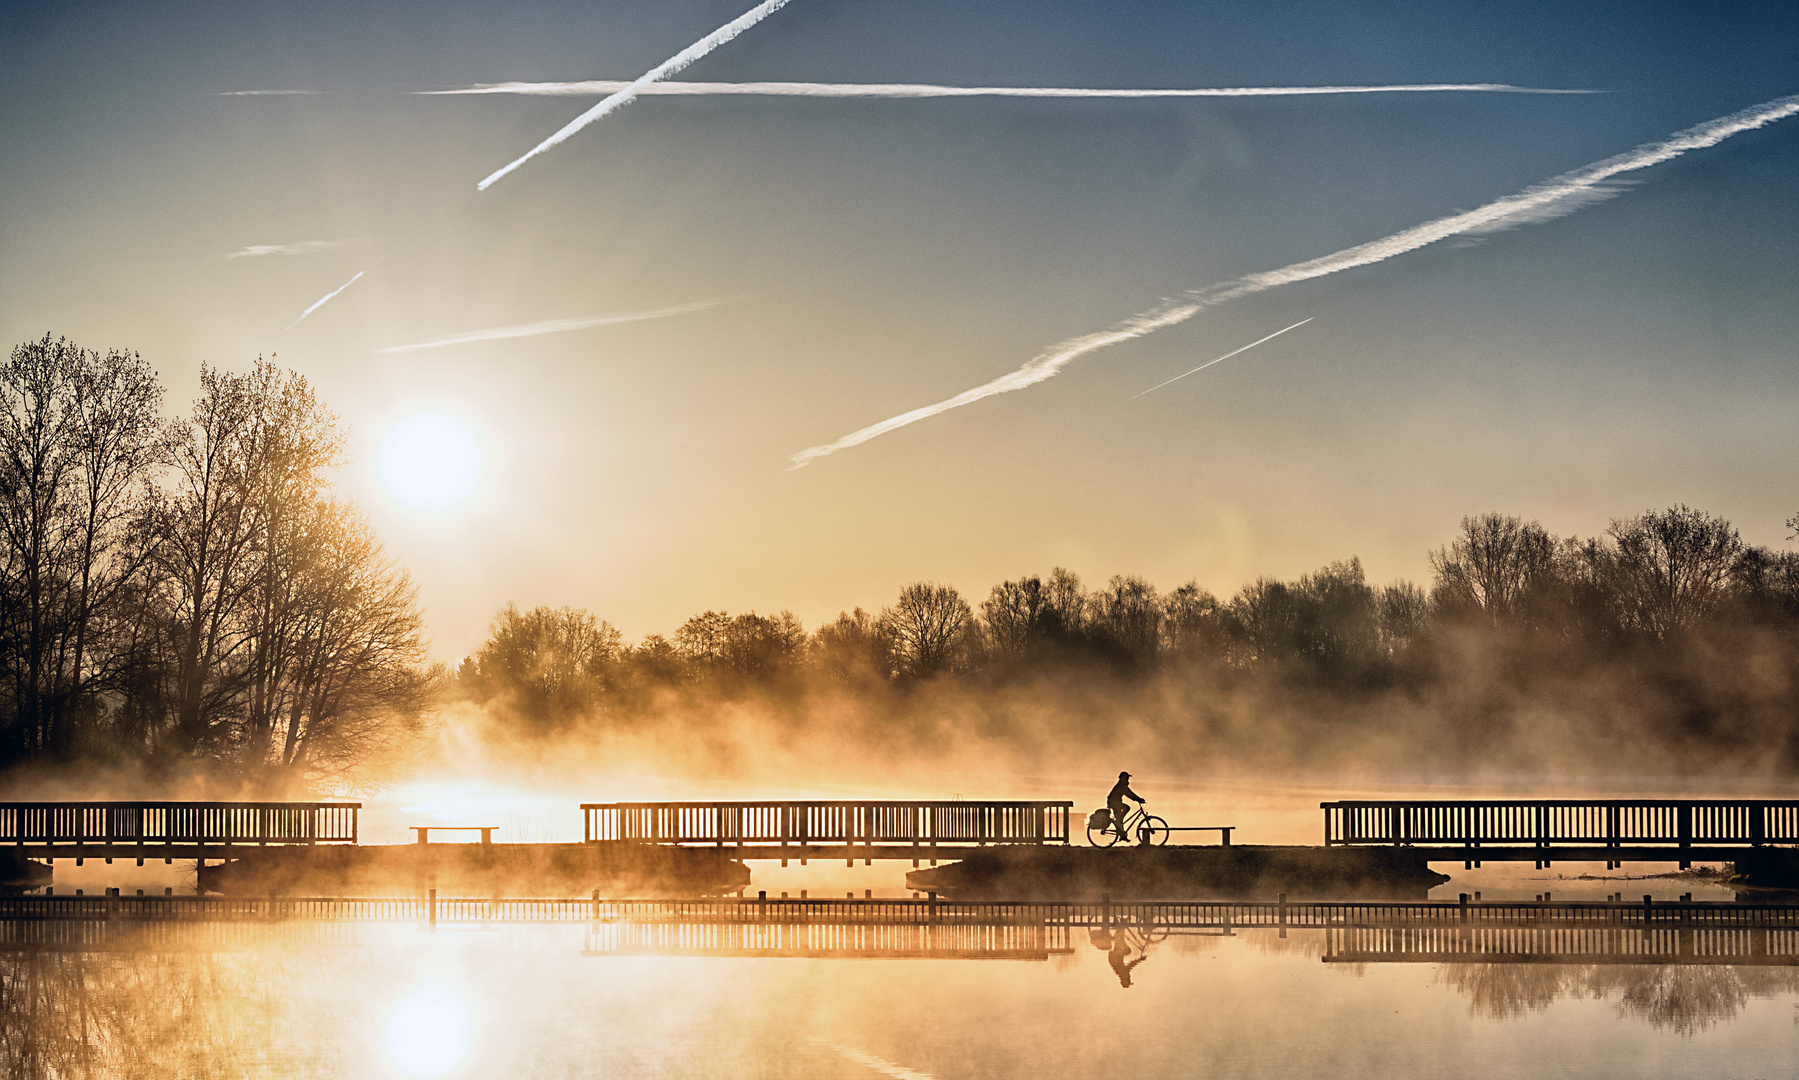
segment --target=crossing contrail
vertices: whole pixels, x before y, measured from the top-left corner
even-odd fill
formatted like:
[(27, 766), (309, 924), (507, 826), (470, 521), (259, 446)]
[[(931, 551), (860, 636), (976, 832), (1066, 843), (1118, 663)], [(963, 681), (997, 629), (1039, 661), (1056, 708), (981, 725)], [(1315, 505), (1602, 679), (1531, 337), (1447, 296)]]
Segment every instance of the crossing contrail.
[(584, 329), (593, 327), (662, 318), (696, 311), (729, 302), (725, 300), (710, 300), (650, 310), (581, 317), (486, 329), (418, 343), (387, 347), (375, 350), (379, 354), (390, 354), (486, 341), (517, 338)]
[(903, 426), (999, 394), (1019, 390), (1054, 377), (1070, 362), (1095, 351), (1186, 321), (1199, 311), (1243, 296), (1379, 262), (1456, 235), (1491, 232), (1517, 225), (1546, 221), (1617, 193), (1605, 182), (1620, 174), (1645, 168), (1799, 113), (1799, 95), (1780, 98), (1681, 131), (1660, 142), (1650, 143), (1559, 176), (1472, 210), (1437, 219), (1368, 243), (1270, 271), (1248, 275), (1188, 293), (1099, 331), (1060, 342), (1011, 372), (945, 400), (904, 413), (790, 456), (790, 470), (802, 468), (821, 457), (858, 445)]
[(291, 329), (321, 306), (341, 293), (364, 275), (365, 271), (358, 271), (355, 275), (341, 286), (321, 298), (305, 310), (294, 322), (289, 324), (285, 329)]
[(1227, 359), (1231, 358), (1309, 322), (1316, 317), (1310, 317), (1266, 336), (1156, 385), (1133, 396), (1129, 400), (1133, 400)]
[(588, 125), (630, 102), (647, 86), (677, 73), (764, 19), (787, 4), (790, 0), (765, 0), (756, 7), (709, 34), (635, 80), (615, 91), (522, 156), (488, 176), (477, 185), (478, 190), (484, 190), (531, 158), (561, 143)]
[[(1292, 96), (1337, 94), (1471, 92), (1530, 94), (1584, 94), (1601, 92), (1582, 89), (1546, 89), (1487, 83), (1468, 83), (1159, 89), (1032, 87), (966, 87), (926, 84), (887, 83), (877, 84), (796, 82), (706, 82), (664, 81), (639, 86), (636, 93), (645, 96), (711, 96), (720, 95), (914, 99), (964, 97), (1070, 98), (1176, 98)], [(591, 96), (616, 94), (636, 84), (619, 81), (578, 81), (570, 82), (508, 82), (445, 90), (414, 92), (426, 96), (490, 95), (495, 94), (541, 96)]]
[(341, 240), (308, 240), (285, 244), (271, 244), (251, 245), (222, 257), (228, 260), (275, 255), (302, 255), (318, 253), (353, 244), (359, 241), (351, 239)]

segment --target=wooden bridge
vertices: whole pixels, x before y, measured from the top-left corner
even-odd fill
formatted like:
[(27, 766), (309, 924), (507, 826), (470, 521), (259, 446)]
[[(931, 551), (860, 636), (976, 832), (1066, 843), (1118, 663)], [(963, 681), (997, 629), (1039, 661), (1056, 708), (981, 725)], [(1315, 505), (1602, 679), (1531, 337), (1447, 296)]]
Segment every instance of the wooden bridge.
[(1630, 862), (1678, 862), (1684, 869), (1694, 861), (1727, 861), (1743, 857), (1745, 850), (1799, 843), (1799, 801), (1745, 800), (1524, 800), (1516, 801), (1343, 801), (1322, 803), (1326, 846), (1367, 845), (1401, 846), (1417, 849), (1432, 861), (1460, 860), (1472, 868), (1484, 861), (1534, 861), (1540, 869), (1556, 861), (1605, 862), (1609, 869)]
[(109, 862), (118, 857), (153, 858), (227, 858), (235, 845), (356, 844), (360, 803), (329, 802), (0, 802), (0, 846), (9, 846), (26, 858), (104, 858)]
[(994, 845), (1068, 844), (1073, 802), (1022, 801), (1002, 802), (948, 801), (789, 801), (785, 802), (703, 802), (582, 804), (585, 841), (728, 847), (736, 859), (780, 859), (841, 858), (934, 860), (941, 850)]

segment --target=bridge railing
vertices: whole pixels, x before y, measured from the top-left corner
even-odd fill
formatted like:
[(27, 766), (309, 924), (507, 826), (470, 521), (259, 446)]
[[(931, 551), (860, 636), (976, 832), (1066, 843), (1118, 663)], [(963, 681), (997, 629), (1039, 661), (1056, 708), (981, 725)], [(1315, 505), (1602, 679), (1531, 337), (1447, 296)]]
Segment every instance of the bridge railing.
[(1015, 801), (1011, 802), (934, 801), (908, 802), (797, 801), (748, 803), (699, 802), (582, 804), (585, 841), (628, 841), (661, 844), (762, 845), (898, 845), (1039, 844), (1068, 842), (1072, 802)]
[(358, 803), (283, 802), (0, 802), (0, 845), (67, 846), (98, 845), (192, 845), (358, 843)]
[(1799, 801), (1644, 800), (1528, 801), (1344, 801), (1323, 803), (1326, 845), (1397, 845), (1654, 846), (1733, 845), (1756, 846), (1799, 843)]

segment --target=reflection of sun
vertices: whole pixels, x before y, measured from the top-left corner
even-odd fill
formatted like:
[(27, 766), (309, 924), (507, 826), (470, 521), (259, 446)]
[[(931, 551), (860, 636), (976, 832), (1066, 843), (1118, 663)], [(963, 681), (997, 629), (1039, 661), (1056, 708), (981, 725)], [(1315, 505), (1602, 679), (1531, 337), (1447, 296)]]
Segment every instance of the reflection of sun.
[(455, 418), (439, 413), (419, 413), (402, 420), (387, 433), (380, 451), (380, 475), (389, 492), (402, 502), (419, 510), (441, 510), (462, 501), (473, 492), (480, 466), (480, 448), (474, 435)]
[(440, 1075), (462, 1064), (471, 1048), (471, 1013), (460, 997), (439, 986), (428, 986), (415, 991), (400, 1001), (388, 1015), (384, 1031), (383, 1047), (389, 1060), (409, 1075), (424, 1077)]

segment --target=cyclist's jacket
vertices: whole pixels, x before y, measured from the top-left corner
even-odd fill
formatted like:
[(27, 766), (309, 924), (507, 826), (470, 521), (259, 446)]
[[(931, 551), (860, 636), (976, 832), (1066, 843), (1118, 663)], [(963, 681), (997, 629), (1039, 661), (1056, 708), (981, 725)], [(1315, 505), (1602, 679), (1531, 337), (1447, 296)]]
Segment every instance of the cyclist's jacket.
[(1108, 805), (1123, 805), (1124, 799), (1128, 798), (1144, 804), (1145, 800), (1130, 789), (1128, 781), (1120, 778), (1115, 784), (1107, 797)]

